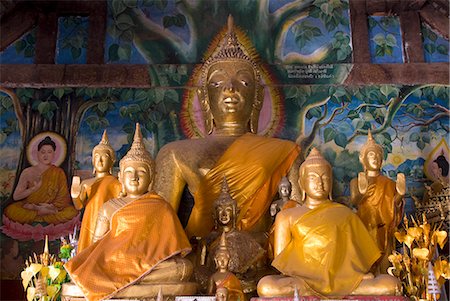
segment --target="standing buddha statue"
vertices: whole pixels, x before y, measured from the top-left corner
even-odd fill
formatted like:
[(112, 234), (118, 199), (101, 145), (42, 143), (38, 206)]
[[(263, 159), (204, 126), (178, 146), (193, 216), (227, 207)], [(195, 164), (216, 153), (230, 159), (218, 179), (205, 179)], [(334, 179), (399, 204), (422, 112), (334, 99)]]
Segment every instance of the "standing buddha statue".
[(71, 188), (71, 195), (76, 208), (80, 210), (85, 207), (79, 236), (77, 252), (80, 252), (93, 243), (93, 237), (99, 210), (104, 203), (109, 200), (118, 196), (122, 187), (116, 177), (112, 175), (112, 170), (116, 157), (114, 149), (110, 145), (106, 130), (103, 133), (100, 143), (93, 148), (92, 153), (92, 161), (94, 177), (83, 180), (80, 184), (80, 178), (74, 175)]
[[(186, 282), (192, 272), (192, 264), (182, 257), (191, 251), (191, 247), (183, 229), (174, 211), (166, 201), (153, 192), (149, 192), (154, 176), (154, 163), (142, 140), (139, 124), (137, 124), (133, 143), (130, 150), (121, 160), (119, 164), (120, 169), (119, 180), (123, 187), (122, 197), (111, 199), (101, 207), (94, 235), (94, 243), (89, 246), (66, 263), (65, 267), (73, 281), (89, 301), (105, 300), (112, 297), (133, 298), (155, 297), (161, 288), (171, 294), (195, 294), (196, 286)], [(70, 289), (63, 289), (63, 295), (70, 295)]]
[(226, 31), (222, 31), (212, 45), (205, 63), (201, 67), (200, 87), (198, 93), (205, 120), (205, 127), (208, 134), (205, 138), (182, 140), (169, 143), (160, 150), (156, 159), (157, 176), (155, 182), (155, 190), (178, 211), (185, 186), (194, 197), (194, 204), (185, 229), (189, 236), (205, 237), (213, 228), (212, 210), (214, 202), (220, 194), (222, 178), (226, 176), (231, 195), (237, 202), (240, 211), (236, 228), (260, 232), (267, 230), (270, 219), (267, 212), (277, 190), (277, 186), (283, 175), (287, 174), (299, 152), (299, 148), (294, 142), (255, 135), (257, 132), (259, 116), (263, 101), (263, 90), (258, 58), (252, 47), (244, 47), (248, 40), (241, 31), (235, 27), (230, 15)]
[(381, 168), (383, 160), (383, 148), (375, 142), (369, 129), (367, 143), (362, 148), (359, 157), (365, 171), (358, 174), (358, 178), (352, 179), (350, 185), (351, 199), (351, 203), (357, 206), (357, 213), (369, 231), (382, 253), (382, 257), (373, 269), (375, 273), (386, 273), (391, 264), (388, 260), (388, 257), (395, 248), (394, 237), (394, 233), (402, 219), (404, 206), (404, 197), (406, 190), (405, 176), (401, 173), (397, 174), (397, 183), (381, 174)]

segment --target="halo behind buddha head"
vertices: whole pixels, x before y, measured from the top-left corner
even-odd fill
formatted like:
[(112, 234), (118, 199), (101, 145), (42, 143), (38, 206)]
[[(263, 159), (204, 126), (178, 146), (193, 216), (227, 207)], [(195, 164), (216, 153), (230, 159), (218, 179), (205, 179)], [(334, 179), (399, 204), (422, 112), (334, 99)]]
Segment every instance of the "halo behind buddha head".
[[(211, 133), (213, 129), (213, 121), (211, 113), (209, 109), (209, 102), (207, 90), (207, 78), (209, 69), (216, 63), (229, 61), (244, 62), (252, 66), (255, 79), (255, 97), (252, 104), (253, 108), (249, 123), (249, 128), (251, 132), (263, 135), (272, 136), (281, 129), (284, 121), (283, 114), (283, 105), (282, 94), (277, 86), (277, 81), (266, 66), (261, 61), (257, 52), (249, 38), (242, 30), (235, 26), (232, 16), (229, 16), (227, 25), (215, 36), (204, 55), (203, 64), (195, 68), (189, 81), (188, 85), (198, 87), (197, 92), (193, 89), (186, 89), (183, 98), (182, 110), (180, 114), (181, 125), (184, 133), (189, 137), (204, 137)], [(267, 85), (266, 89), (263, 85)]]
[(147, 165), (151, 174), (151, 182), (153, 182), (155, 171), (155, 164), (153, 159), (149, 152), (146, 150), (141, 131), (139, 123), (136, 123), (136, 128), (132, 145), (130, 149), (124, 157), (120, 160), (119, 165), (120, 169), (120, 173), (122, 173), (124, 167), (127, 162), (139, 162), (143, 163)]
[[(233, 18), (230, 14), (228, 18), (226, 33), (221, 32), (216, 38), (211, 45), (212, 51), (207, 51), (207, 58), (201, 68), (201, 102), (205, 117), (205, 124), (208, 135), (213, 131), (213, 117), (210, 108), (207, 87), (207, 77), (209, 69), (216, 63), (227, 61), (244, 62), (250, 64), (253, 70), (255, 81), (255, 98), (252, 104), (252, 112), (250, 118), (249, 124), (251, 132), (256, 134), (258, 126), (259, 116), (263, 101), (263, 90), (261, 84), (261, 73), (259, 67), (260, 61), (255, 49), (251, 45), (246, 36), (237, 28), (235, 28)], [(238, 35), (242, 35), (239, 40)], [(246, 48), (244, 44), (248, 45)]]

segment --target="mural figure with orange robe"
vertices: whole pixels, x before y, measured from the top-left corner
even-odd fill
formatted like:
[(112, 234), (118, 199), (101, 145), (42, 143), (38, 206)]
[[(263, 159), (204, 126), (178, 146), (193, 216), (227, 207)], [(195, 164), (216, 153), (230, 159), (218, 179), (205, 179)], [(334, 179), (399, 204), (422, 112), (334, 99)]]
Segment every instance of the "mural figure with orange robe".
[(228, 300), (233, 301), (239, 300), (244, 301), (246, 300), (245, 296), (242, 289), (241, 284), (239, 280), (233, 273), (228, 270), (228, 265), (230, 261), (230, 254), (227, 247), (226, 240), (226, 236), (224, 231), (220, 238), (220, 244), (214, 256), (214, 260), (217, 268), (217, 271), (209, 278), (208, 285), (207, 294), (211, 295), (216, 293), (217, 289), (223, 287), (227, 289), (228, 295)]
[(114, 149), (110, 145), (107, 134), (105, 129), (99, 144), (93, 148), (92, 155), (93, 172), (95, 177), (83, 180), (80, 184), (80, 179), (77, 175), (73, 179), (71, 189), (71, 195), (76, 208), (80, 210), (85, 206), (79, 237), (77, 251), (78, 253), (93, 243), (93, 237), (99, 210), (104, 203), (110, 199), (118, 197), (121, 190), (121, 185), (115, 176), (112, 175), (112, 170), (116, 157)]
[(80, 292), (90, 301), (95, 301), (110, 298), (114, 296), (126, 298), (139, 298), (156, 296), (162, 285), (170, 283), (169, 291), (174, 294), (195, 293), (196, 287), (186, 282), (192, 272), (192, 264), (182, 257), (191, 251), (191, 247), (178, 218), (169, 204), (155, 193), (150, 191), (154, 176), (154, 163), (149, 152), (145, 149), (139, 124), (137, 124), (133, 143), (130, 150), (121, 160), (119, 164), (120, 169), (119, 180), (123, 186), (123, 196), (105, 202), (100, 210), (94, 235), (93, 243), (66, 263), (65, 267), (74, 283), (63, 288), (63, 295), (76, 295)]
[(299, 152), (299, 148), (294, 142), (256, 135), (258, 127), (259, 114), (263, 103), (263, 91), (261, 79), (260, 63), (253, 48), (248, 44), (248, 39), (233, 23), (233, 19), (229, 16), (227, 29), (222, 31), (212, 43), (205, 62), (201, 67), (200, 86), (198, 93), (204, 115), (207, 137), (177, 141), (165, 145), (159, 152), (156, 159), (157, 172), (155, 190), (178, 211), (185, 186), (194, 197), (194, 204), (187, 223), (186, 230), (188, 236), (205, 237), (213, 228), (213, 221), (212, 217), (213, 203), (219, 196), (223, 177), (227, 178), (231, 196), (237, 201), (240, 211), (236, 228), (257, 232), (266, 231), (270, 224), (269, 207), (277, 190), (277, 186), (281, 178), (288, 173)]
[[(65, 140), (54, 132), (44, 132), (33, 138), (27, 148), (28, 161), (33, 165), (24, 169), (12, 196), (15, 202), (6, 207), (4, 213), (2, 231), (7, 235), (18, 240), (42, 240), (47, 234), (51, 240), (72, 232), (73, 228), (79, 223), (79, 213), (73, 205), (69, 193), (66, 175), (63, 169), (57, 166), (64, 161), (66, 150)], [(34, 222), (39, 224), (31, 226)]]
[(401, 173), (397, 174), (397, 183), (381, 174), (381, 168), (383, 160), (383, 150), (381, 146), (375, 142), (369, 129), (367, 143), (362, 148), (359, 157), (365, 171), (358, 174), (358, 178), (352, 179), (350, 186), (352, 204), (356, 205), (358, 215), (366, 226), (382, 253), (382, 257), (374, 268), (374, 273), (387, 273), (387, 270), (391, 265), (387, 258), (395, 248), (394, 237), (394, 233), (398, 226), (402, 220), (404, 209), (404, 197), (406, 190), (406, 182), (404, 174)]
[(258, 293), (260, 297), (293, 296), (296, 288), (301, 295), (313, 295), (327, 298), (350, 295), (394, 295), (399, 287), (399, 281), (394, 277), (387, 275), (375, 276), (368, 272), (380, 256), (380, 251), (362, 222), (348, 207), (331, 201), (332, 175), (331, 166), (314, 147), (299, 169), (299, 184), (302, 191), (303, 205), (280, 211), (276, 218), (275, 225), (274, 258), (272, 265), (283, 275), (269, 275), (261, 279), (258, 284)]

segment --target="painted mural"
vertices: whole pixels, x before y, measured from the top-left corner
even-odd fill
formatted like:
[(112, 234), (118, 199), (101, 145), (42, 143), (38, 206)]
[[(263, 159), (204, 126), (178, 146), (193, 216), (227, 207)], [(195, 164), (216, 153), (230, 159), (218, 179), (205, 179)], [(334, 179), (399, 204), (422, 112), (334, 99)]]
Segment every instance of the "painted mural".
[[(0, 94), (0, 197), (3, 217), (6, 209), (12, 202), (12, 195), (22, 172), (33, 164), (27, 160), (26, 149), (35, 136), (47, 131), (57, 132), (67, 143), (67, 156), (60, 165), (69, 183), (74, 175), (87, 178), (92, 176), (91, 153), (105, 128), (119, 161), (129, 148), (135, 123), (140, 121), (147, 148), (155, 156), (163, 145), (172, 141), (201, 135), (201, 115), (195, 104), (195, 79), (192, 74), (196, 63), (200, 63), (210, 40), (221, 28), (230, 12), (234, 17), (235, 23), (247, 33), (267, 66), (267, 76), (264, 80), (266, 95), (260, 122), (260, 130), (266, 123), (277, 122), (272, 131), (262, 133), (298, 142), (305, 151), (316, 145), (333, 165), (335, 180), (333, 192), (335, 200), (348, 204), (349, 183), (362, 169), (358, 159), (358, 151), (366, 139), (367, 129), (371, 129), (377, 142), (383, 145), (385, 152), (384, 174), (394, 179), (399, 172), (406, 173), (408, 189), (408, 213), (413, 215), (414, 207), (411, 196), (422, 199), (425, 183), (430, 183), (423, 165), (441, 142), (449, 143), (449, 86), (397, 86), (393, 85), (346, 87), (340, 85), (351, 71), (352, 50), (349, 23), (348, 1), (309, 0), (296, 4), (289, 0), (272, 0), (258, 7), (258, 1), (209, 1), (183, 2), (159, 0), (115, 1), (109, 2), (108, 33), (105, 42), (105, 62), (112, 64), (146, 64), (154, 87), (149, 89), (107, 88), (3, 89)], [(372, 60), (376, 63), (403, 63), (398, 18), (373, 16), (368, 19)], [(64, 17), (59, 20), (58, 48), (56, 62), (62, 64), (81, 64), (86, 62), (86, 30), (89, 18)], [(18, 241), (3, 231), (0, 235), (2, 250), (2, 278), (18, 278), (24, 256), (42, 250), (42, 242), (37, 238)], [(1, 63), (29, 64), (33, 62), (35, 30), (32, 30), (0, 54)], [(423, 25), (426, 62), (449, 61), (448, 42)], [(186, 117), (196, 121), (200, 130), (186, 127)], [(194, 108), (186, 115), (186, 107)], [(56, 249), (57, 240), (50, 246)]]

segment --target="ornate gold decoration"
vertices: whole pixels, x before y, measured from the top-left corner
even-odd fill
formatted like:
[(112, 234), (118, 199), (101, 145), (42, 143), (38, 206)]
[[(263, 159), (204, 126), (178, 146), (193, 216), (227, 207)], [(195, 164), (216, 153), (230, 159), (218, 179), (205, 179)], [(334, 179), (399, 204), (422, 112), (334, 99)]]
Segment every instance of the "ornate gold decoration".
[(436, 224), (429, 224), (424, 213), (421, 220), (412, 218), (412, 225), (410, 226), (408, 220), (405, 215), (404, 222), (404, 229), (400, 231), (395, 232), (395, 236), (398, 241), (403, 244), (403, 253), (395, 251), (389, 256), (389, 260), (392, 264), (392, 267), (388, 269), (389, 274), (395, 276), (402, 281), (402, 293), (414, 300), (433, 300), (432, 296), (427, 294), (428, 283), (430, 278), (428, 273), (430, 263), (433, 267), (434, 275), (440, 288), (446, 279), (450, 279), (450, 266), (448, 260), (441, 256), (435, 259), (438, 246), (442, 249), (446, 246), (448, 236), (447, 232), (441, 230), (442, 223)]
[(150, 153), (146, 150), (141, 131), (139, 123), (136, 123), (136, 128), (132, 145), (130, 149), (124, 157), (120, 160), (119, 165), (121, 172), (126, 162), (132, 161), (137, 162), (142, 162), (148, 165), (150, 171), (153, 176), (154, 174), (155, 164), (153, 159)]

